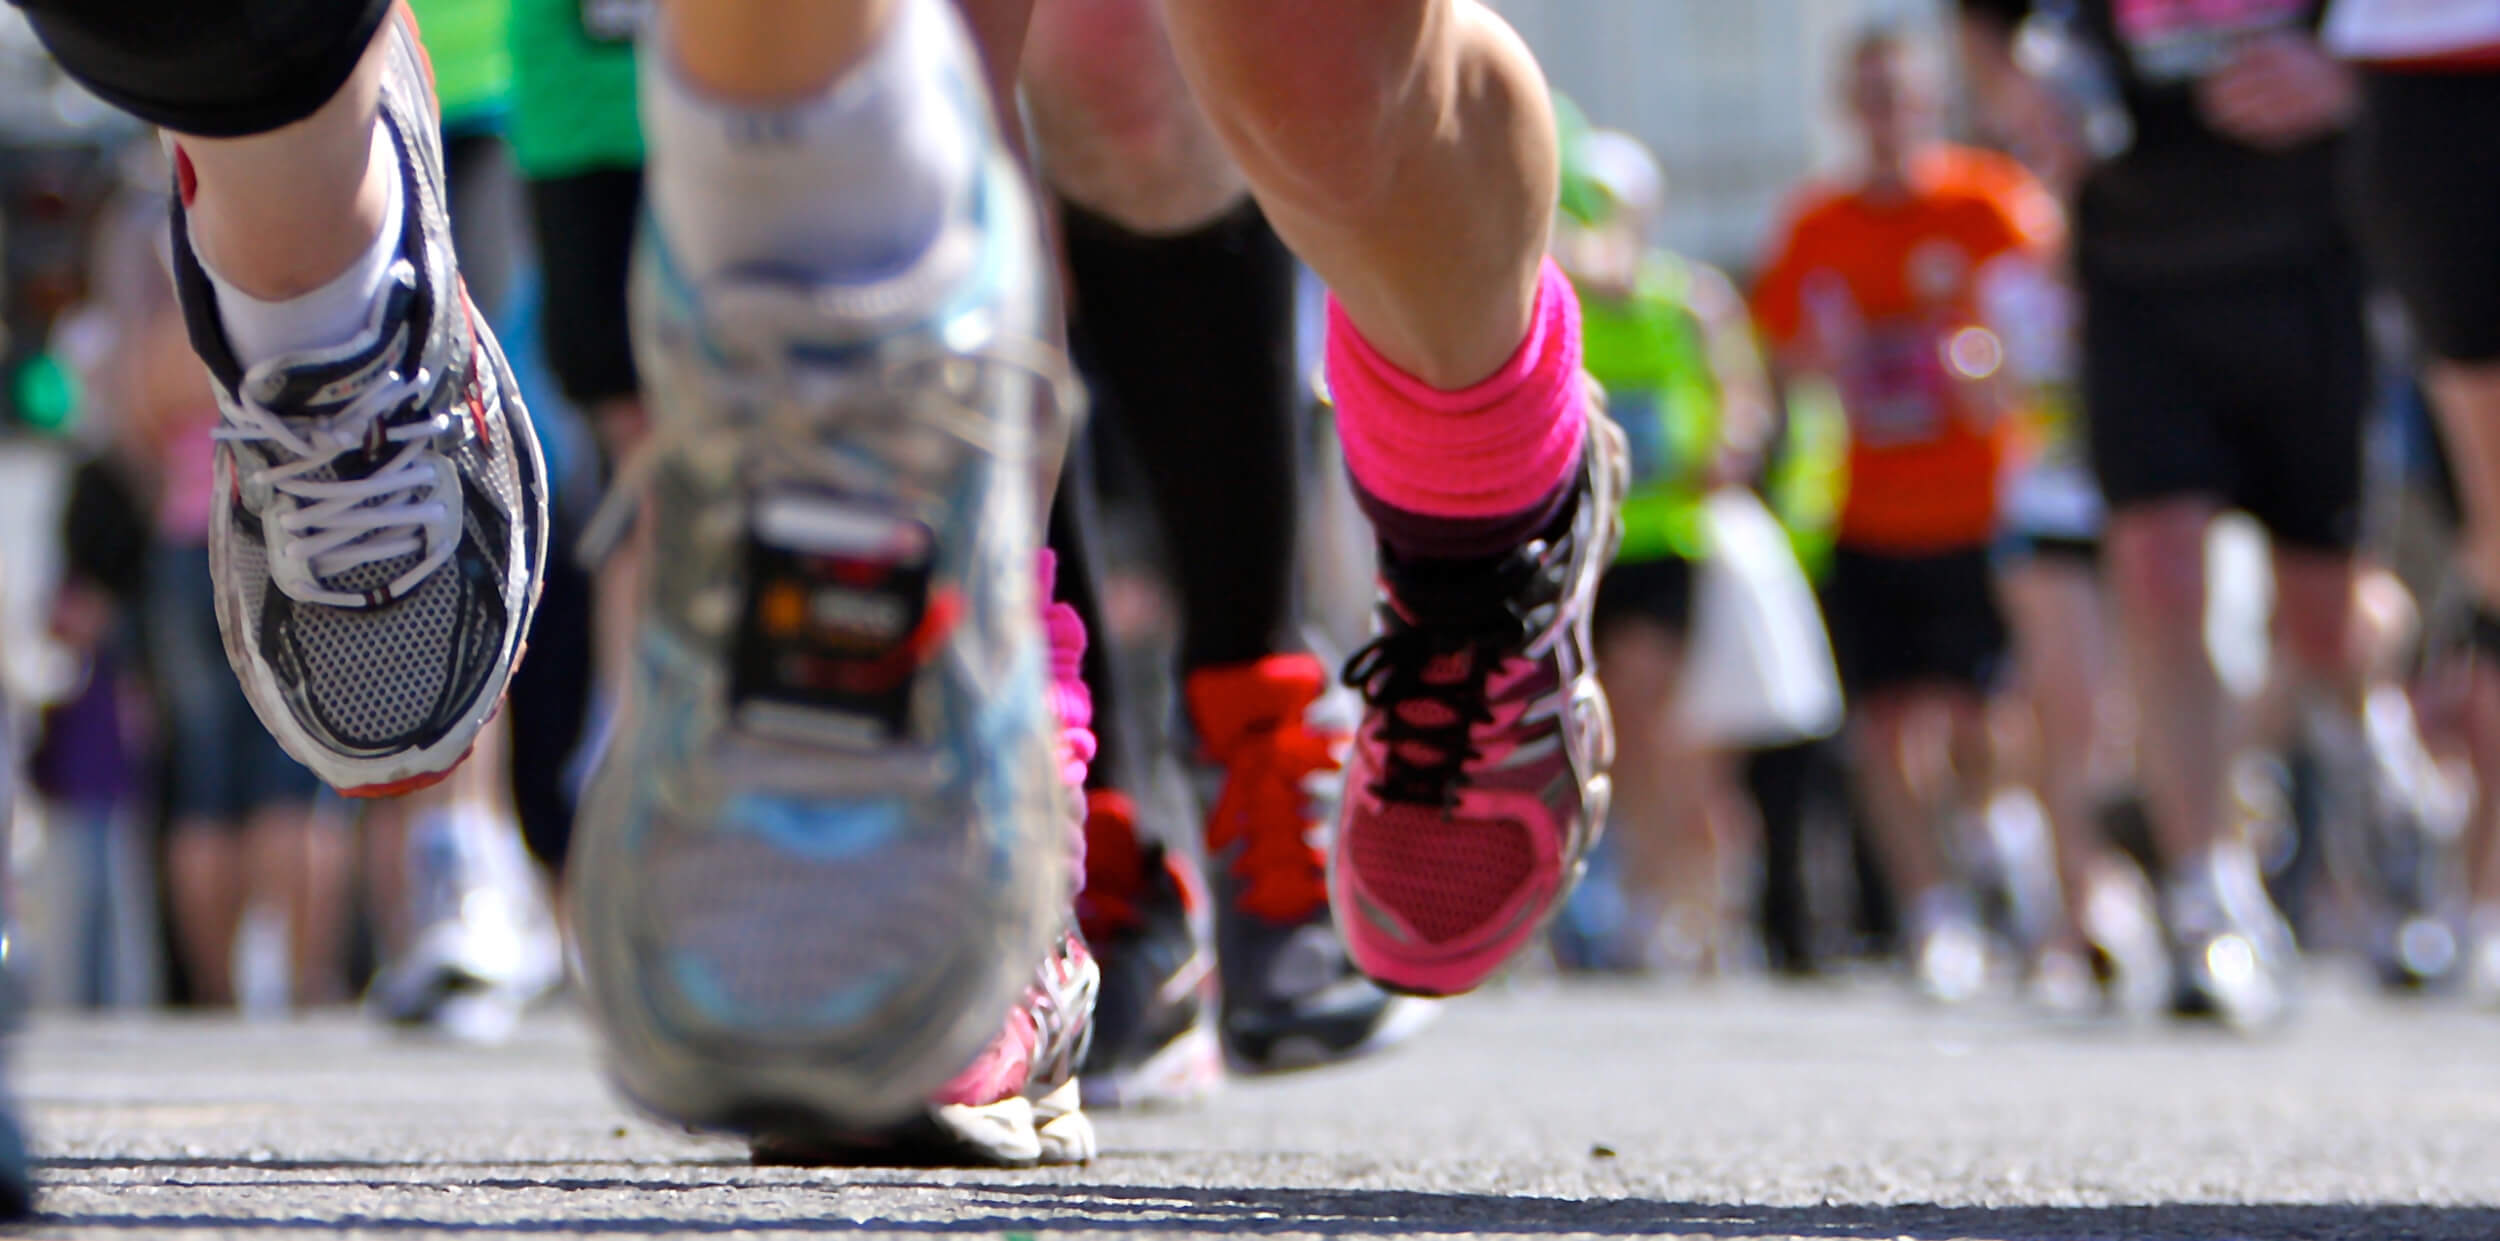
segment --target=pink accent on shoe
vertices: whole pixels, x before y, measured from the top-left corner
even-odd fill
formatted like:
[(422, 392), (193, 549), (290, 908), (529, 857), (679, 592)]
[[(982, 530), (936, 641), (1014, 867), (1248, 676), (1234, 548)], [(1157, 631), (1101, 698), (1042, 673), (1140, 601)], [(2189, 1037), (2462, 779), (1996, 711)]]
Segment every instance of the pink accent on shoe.
[(1038, 554), (1037, 572), (1051, 666), (1049, 701), (1061, 724), (1061, 776), (1076, 800), (1070, 832), (1071, 876), (1080, 893), (1085, 882), (1087, 843), (1085, 831), (1086, 780), (1098, 749), (1098, 739), (1091, 729), (1093, 706), (1090, 690), (1083, 678), (1083, 662), (1089, 640), (1084, 624), (1074, 607), (1054, 599), (1056, 560), (1054, 552), (1045, 547)]
[(1098, 741), (1090, 727), (1094, 708), (1089, 688), (1083, 678), (1083, 660), (1089, 644), (1084, 622), (1072, 606), (1054, 600), (1056, 554), (1046, 548), (1039, 553), (1038, 571), (1045, 629), (1050, 648), (1052, 683), (1048, 698), (1063, 726), (1062, 752), (1063, 780), (1081, 796), (1092, 761), (1098, 752)]
[[(1565, 888), (1581, 834), (1581, 784), (1561, 734), (1571, 726), (1561, 670), (1545, 659), (1514, 659), (1485, 677), (1484, 713), (1468, 730), (1470, 782), (1443, 808), (1384, 799), (1371, 786), (1393, 762), (1428, 765), (1447, 759), (1428, 742), (1387, 736), (1392, 718), (1423, 727), (1447, 727), (1458, 719), (1446, 703), (1421, 697), (1368, 716), (1357, 735), (1344, 818), (1334, 849), (1330, 891), (1340, 927), (1358, 964), (1384, 985), (1419, 994), (1448, 995), (1472, 989), (1537, 933)], [(1470, 651), (1437, 657), (1422, 675), (1429, 684), (1463, 685), (1470, 677)]]
[(1101, 973), (1082, 937), (1071, 932), (1041, 965), (1033, 983), (1005, 1019), (1000, 1033), (975, 1062), (931, 1097), (934, 1104), (986, 1107), (1020, 1096), (1038, 1099), (1074, 1079), (1088, 1036)]
[(1573, 477), (1585, 437), (1586, 399), (1579, 304), (1567, 277), (1548, 259), (1527, 337), (1511, 360), (1490, 378), (1459, 392), (1436, 390), (1402, 371), (1368, 344), (1332, 297), (1325, 363), (1348, 467), (1366, 493), (1398, 509), (1432, 517), (1475, 518), (1508, 516), (1537, 506)]

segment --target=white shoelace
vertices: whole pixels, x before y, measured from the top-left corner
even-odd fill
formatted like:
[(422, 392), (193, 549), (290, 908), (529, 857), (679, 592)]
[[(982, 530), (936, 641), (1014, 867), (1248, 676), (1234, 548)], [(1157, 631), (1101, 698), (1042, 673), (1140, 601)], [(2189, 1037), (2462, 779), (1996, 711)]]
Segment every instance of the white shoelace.
[[(456, 527), (447, 533), (455, 508), (443, 493), (458, 484), (439, 463), (430, 442), (451, 428), (450, 414), (439, 412), (424, 420), (380, 430), (383, 415), (426, 396), (430, 376), (421, 370), (413, 380), (394, 373), (368, 387), (336, 414), (316, 425), (293, 425), (251, 397), (238, 395), (214, 435), (219, 441), (275, 445), (287, 462), (251, 470), (243, 479), (246, 487), (270, 489), (288, 509), (277, 515), (271, 555), (271, 577), (286, 595), (302, 603), (342, 608), (380, 606), (405, 596), (451, 559), (457, 547)], [(420, 561), (378, 591), (332, 591), (324, 582), (355, 569), (422, 551)], [(400, 452), (365, 478), (326, 481), (310, 478), (343, 454), (361, 449), (377, 451), (385, 444), (401, 444)]]
[[(984, 452), (997, 453), (990, 422), (996, 415), (961, 402), (945, 386), (913, 380), (935, 368), (962, 366), (998, 368), (1027, 374), (1049, 389), (1040, 402), (1032, 442), (1036, 452), (1053, 454), (1042, 465), (1046, 481), (1055, 481), (1059, 466), (1058, 453), (1072, 424), (1082, 419), (1086, 400), (1082, 384), (1064, 353), (1046, 342), (1003, 338), (963, 353), (934, 344), (885, 360), (873, 378), (875, 393), (895, 407), (888, 425), (894, 431), (936, 430)], [(626, 455), (575, 547), (580, 563), (594, 568), (604, 561), (631, 527), (653, 475), (672, 452), (722, 429), (699, 419), (658, 419), (647, 437)], [(754, 384), (755, 400), (741, 402), (766, 411), (755, 428), (801, 457), (817, 451), (826, 409), (841, 397), (825, 397), (787, 370), (741, 380), (724, 376), (722, 381)], [(1054, 488), (1044, 485), (1037, 493), (1046, 506)]]

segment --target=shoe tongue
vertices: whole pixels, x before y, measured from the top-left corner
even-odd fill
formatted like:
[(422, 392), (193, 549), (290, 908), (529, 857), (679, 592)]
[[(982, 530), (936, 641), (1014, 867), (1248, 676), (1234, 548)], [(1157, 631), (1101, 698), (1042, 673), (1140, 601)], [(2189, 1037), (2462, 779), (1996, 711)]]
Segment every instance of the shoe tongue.
[(1411, 623), (1468, 625), (1509, 621), (1515, 616), (1510, 607), (1534, 563), (1522, 549), (1501, 557), (1473, 561), (1395, 560), (1383, 556), (1382, 575), (1397, 612)]
[(322, 419), (333, 415), (370, 389), (403, 370), (409, 351), (409, 325), (403, 321), (387, 336), (370, 327), (347, 345), (282, 356), (253, 367), (245, 379), (245, 391), (268, 410), (288, 419)]
[(419, 319), (413, 275), (403, 262), (352, 334), (338, 344), (283, 354), (251, 366), (244, 376), (242, 393), (288, 420), (326, 418), (397, 371), (412, 375), (420, 367), (419, 340), (414, 339)]

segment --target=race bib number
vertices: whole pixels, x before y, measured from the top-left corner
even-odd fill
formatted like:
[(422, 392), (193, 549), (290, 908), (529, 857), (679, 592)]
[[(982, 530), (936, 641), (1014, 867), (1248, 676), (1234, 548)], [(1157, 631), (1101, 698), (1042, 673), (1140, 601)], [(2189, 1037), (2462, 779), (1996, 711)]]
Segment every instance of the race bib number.
[(1853, 439), (1862, 446), (1878, 449), (1914, 446), (1935, 441), (1943, 435), (1954, 408), (1955, 395), (1937, 335), (1918, 323), (1871, 325), (1838, 380)]
[(655, 0), (580, 0), (582, 27), (592, 41), (612, 43), (631, 42), (638, 37), (650, 15)]
[(2252, 36), (2302, 26), (2310, 12), (2310, 0), (2111, 0), (2115, 29), (2138, 75), (2151, 83), (2174, 84), (2197, 81), (2220, 67), (2239, 43)]

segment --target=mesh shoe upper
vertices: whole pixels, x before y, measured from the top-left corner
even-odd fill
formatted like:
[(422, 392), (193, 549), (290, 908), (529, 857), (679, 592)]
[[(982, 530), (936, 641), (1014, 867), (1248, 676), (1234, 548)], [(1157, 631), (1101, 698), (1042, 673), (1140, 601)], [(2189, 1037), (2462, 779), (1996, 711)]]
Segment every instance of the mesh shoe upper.
[(499, 700), (522, 645), (542, 563), (546, 526), (543, 466), (507, 363), (463, 291), (450, 249), (441, 155), (420, 53), (404, 27), (396, 25), (382, 112), (401, 161), (406, 205), (400, 261), (361, 333), (342, 347), (268, 361), (245, 371), (233, 354), (179, 209), (173, 223), (175, 273), (195, 344), (214, 377), (222, 415), (211, 555), (228, 652), (258, 713), (289, 752), (339, 788), (372, 792), (440, 776), (458, 761)]

